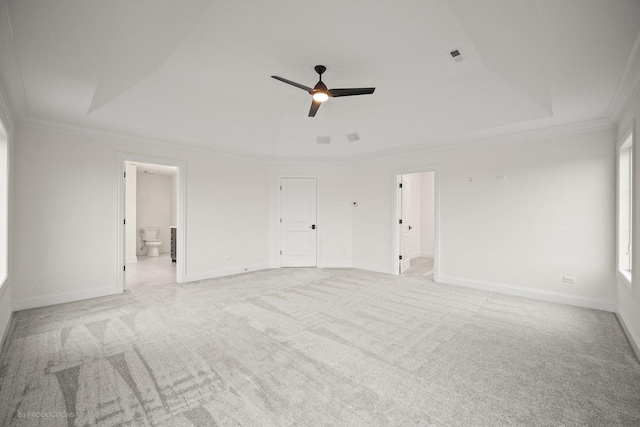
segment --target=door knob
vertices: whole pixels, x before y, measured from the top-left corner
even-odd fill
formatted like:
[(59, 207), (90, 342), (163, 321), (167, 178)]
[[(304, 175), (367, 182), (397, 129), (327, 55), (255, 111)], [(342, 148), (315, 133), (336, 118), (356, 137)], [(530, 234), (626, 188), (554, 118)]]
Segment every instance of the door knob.
[(412, 228), (412, 226), (409, 225), (408, 228), (409, 232)]

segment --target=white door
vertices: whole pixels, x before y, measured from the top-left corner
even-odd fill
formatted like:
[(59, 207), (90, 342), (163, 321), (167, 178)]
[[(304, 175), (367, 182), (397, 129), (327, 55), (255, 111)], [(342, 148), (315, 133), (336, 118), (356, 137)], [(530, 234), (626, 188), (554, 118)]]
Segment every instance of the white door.
[(400, 185), (400, 195), (401, 201), (400, 205), (401, 207), (400, 218), (402, 222), (400, 225), (401, 230), (400, 233), (401, 238), (400, 249), (400, 254), (402, 258), (400, 261), (400, 274), (404, 273), (410, 266), (409, 252), (407, 246), (408, 246), (409, 234), (411, 230), (410, 222), (408, 217), (411, 211), (411, 182), (409, 178), (405, 176), (401, 176)]
[(317, 183), (315, 178), (282, 178), (281, 183), (281, 267), (314, 267), (318, 264), (316, 258), (317, 226), (317, 201), (316, 197), (317, 189)]

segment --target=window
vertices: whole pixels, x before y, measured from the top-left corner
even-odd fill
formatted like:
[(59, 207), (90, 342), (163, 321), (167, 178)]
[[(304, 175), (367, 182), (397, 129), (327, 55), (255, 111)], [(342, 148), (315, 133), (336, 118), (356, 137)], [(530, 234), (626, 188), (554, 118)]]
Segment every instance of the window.
[(633, 179), (633, 136), (631, 132), (623, 139), (618, 151), (618, 189), (617, 248), (617, 268), (618, 276), (629, 286), (631, 286), (632, 268), (632, 217), (633, 201), (632, 193), (633, 187), (632, 183)]
[(8, 163), (8, 150), (7, 133), (1, 121), (0, 122), (0, 286), (4, 285), (7, 275), (7, 266), (8, 254), (7, 250), (8, 236)]

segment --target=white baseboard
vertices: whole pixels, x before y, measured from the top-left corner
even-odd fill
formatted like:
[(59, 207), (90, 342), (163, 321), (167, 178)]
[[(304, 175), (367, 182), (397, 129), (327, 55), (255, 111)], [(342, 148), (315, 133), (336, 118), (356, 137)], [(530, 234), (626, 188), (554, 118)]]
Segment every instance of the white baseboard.
[(0, 298), (8, 298), (8, 304), (10, 308), (10, 312), (3, 324), (0, 325), (0, 352), (4, 346), (5, 341), (8, 334), (12, 319), (14, 310), (13, 305), (11, 302), (11, 295), (7, 293), (9, 283), (3, 283), (3, 285), (0, 289)]
[(435, 256), (431, 253), (428, 253), (421, 252), (417, 253), (411, 254), (409, 256), (410, 261), (416, 258), (432, 258)]
[(116, 294), (116, 287), (114, 284), (113, 286), (103, 287), (84, 290), (66, 292), (43, 295), (43, 296), (14, 300), (13, 309), (17, 311), (48, 306), (87, 299), (109, 295)]
[(447, 276), (439, 275), (436, 282), (447, 284), (483, 290), (505, 294), (570, 305), (601, 310), (611, 312), (617, 312), (617, 306), (615, 302), (574, 295), (521, 287), (510, 285), (472, 280)]
[(390, 271), (390, 269), (388, 268), (382, 268), (380, 265), (364, 263), (357, 262), (353, 262), (351, 267), (358, 269), (372, 271), (387, 274), (399, 274), (399, 272)]
[(254, 271), (268, 269), (269, 267), (268, 263), (261, 263), (242, 267), (232, 267), (213, 270), (208, 271), (199, 273), (189, 273), (185, 275), (185, 282), (190, 282), (203, 280), (227, 276)]
[(627, 320), (625, 315), (618, 309), (616, 314), (621, 325), (623, 329), (638, 360), (640, 360), (640, 340), (638, 336), (633, 329), (631, 325)]
[[(421, 257), (422, 254), (420, 252), (416, 252), (414, 253), (409, 253), (407, 256), (407, 257), (410, 261), (412, 259)], [(403, 256), (404, 258), (404, 253)]]
[(131, 257), (127, 257), (125, 261), (127, 263), (137, 263), (138, 261), (138, 260), (137, 256), (129, 256)]
[(4, 324), (0, 326), (0, 333), (1, 331), (0, 340), (0, 351), (4, 348), (4, 344), (7, 337), (13, 316), (13, 310), (12, 310)]

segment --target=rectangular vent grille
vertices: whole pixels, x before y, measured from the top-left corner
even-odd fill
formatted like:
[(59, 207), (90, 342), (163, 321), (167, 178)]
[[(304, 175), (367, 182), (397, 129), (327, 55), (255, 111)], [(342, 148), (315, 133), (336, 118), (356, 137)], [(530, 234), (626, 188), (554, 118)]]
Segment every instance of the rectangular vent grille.
[(352, 142), (360, 140), (360, 138), (357, 132), (355, 132), (353, 133), (347, 134), (347, 139), (348, 137), (349, 142)]
[(459, 62), (463, 61), (464, 57), (464, 56), (461, 50), (459, 49), (455, 49), (449, 52), (449, 53), (451, 57), (455, 62)]
[(331, 143), (330, 141), (330, 137), (326, 136), (318, 136), (317, 139), (317, 144), (327, 145)]

